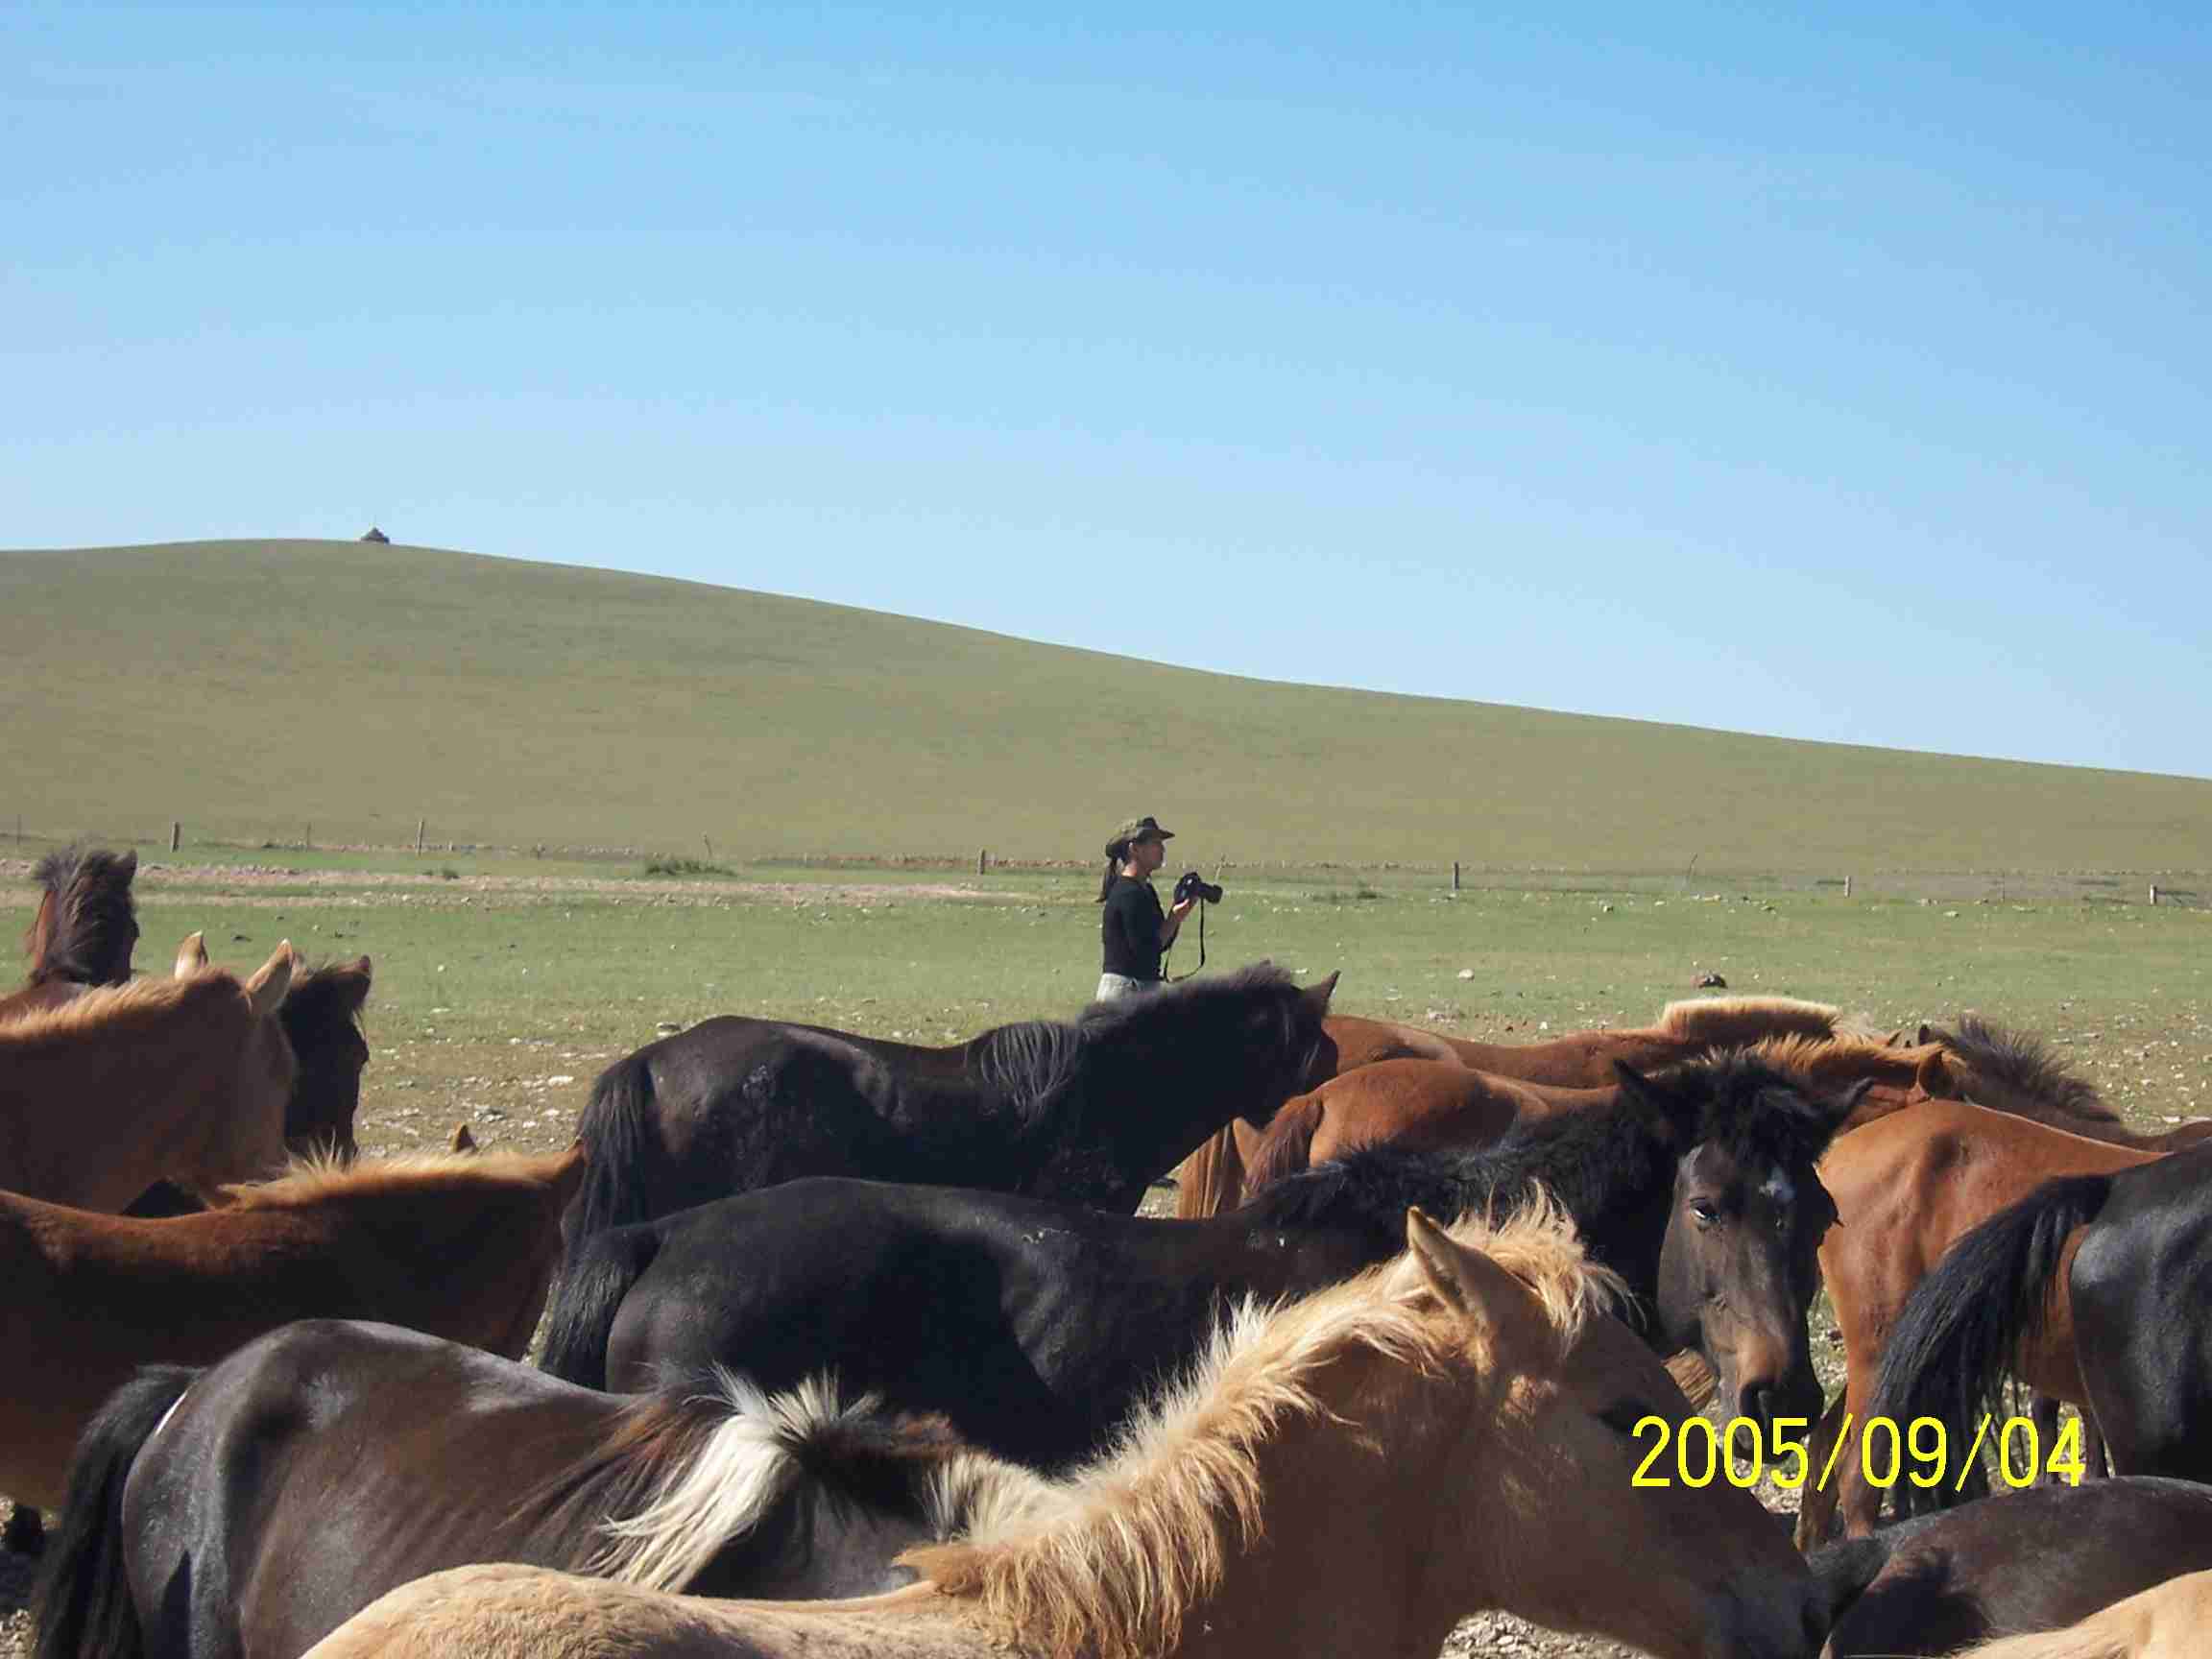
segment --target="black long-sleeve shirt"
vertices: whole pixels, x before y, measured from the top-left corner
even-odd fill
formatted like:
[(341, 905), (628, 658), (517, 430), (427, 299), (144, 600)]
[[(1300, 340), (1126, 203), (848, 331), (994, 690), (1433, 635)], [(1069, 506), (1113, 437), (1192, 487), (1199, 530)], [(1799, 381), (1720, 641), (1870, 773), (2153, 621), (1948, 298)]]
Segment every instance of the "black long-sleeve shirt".
[(1160, 940), (1165, 915), (1158, 896), (1150, 881), (1118, 876), (1102, 906), (1103, 972), (1120, 974), (1141, 981), (1155, 981), (1162, 977), (1161, 964), (1163, 952)]

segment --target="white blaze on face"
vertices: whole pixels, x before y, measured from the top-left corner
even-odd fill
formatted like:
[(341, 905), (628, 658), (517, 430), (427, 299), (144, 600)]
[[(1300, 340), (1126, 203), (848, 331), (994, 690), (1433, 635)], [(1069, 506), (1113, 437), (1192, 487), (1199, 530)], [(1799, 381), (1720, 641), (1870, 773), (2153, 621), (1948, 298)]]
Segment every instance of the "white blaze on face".
[(1787, 1171), (1777, 1166), (1758, 1190), (1779, 1207), (1786, 1209), (1793, 1205), (1796, 1195), (1796, 1190)]

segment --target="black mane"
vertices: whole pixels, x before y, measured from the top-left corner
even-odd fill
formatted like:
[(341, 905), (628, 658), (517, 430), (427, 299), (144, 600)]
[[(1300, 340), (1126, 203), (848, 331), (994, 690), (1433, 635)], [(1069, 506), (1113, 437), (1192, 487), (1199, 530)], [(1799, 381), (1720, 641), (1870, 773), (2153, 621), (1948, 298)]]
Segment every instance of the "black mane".
[(136, 852), (112, 853), (79, 842), (48, 852), (34, 867), (34, 879), (54, 898), (54, 930), (41, 959), (32, 965), (28, 982), (35, 985), (60, 979), (85, 985), (119, 984), (129, 980), (132, 952), (139, 933), (131, 885), (136, 870)]
[(2013, 1031), (1971, 1014), (1961, 1015), (1955, 1032), (1932, 1026), (1929, 1034), (1977, 1074), (2035, 1099), (2067, 1116), (2104, 1122), (2120, 1123), (2120, 1116), (2104, 1102), (2093, 1085), (2064, 1070), (2044, 1041), (2029, 1033)]

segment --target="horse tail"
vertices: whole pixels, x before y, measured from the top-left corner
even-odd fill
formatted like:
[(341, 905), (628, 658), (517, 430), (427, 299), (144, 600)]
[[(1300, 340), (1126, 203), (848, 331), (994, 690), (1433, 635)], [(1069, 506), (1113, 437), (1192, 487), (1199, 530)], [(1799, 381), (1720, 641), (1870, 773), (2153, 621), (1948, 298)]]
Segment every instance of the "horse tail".
[(1240, 1200), (1244, 1175), (1243, 1162), (1233, 1124), (1224, 1125), (1190, 1154), (1178, 1172), (1177, 1219), (1204, 1219), (1238, 1207)]
[[(2098, 1216), (2112, 1187), (2110, 1174), (2056, 1178), (1960, 1238), (1907, 1300), (1884, 1354), (1868, 1416), (1904, 1424), (1925, 1415), (1943, 1423), (1951, 1444), (1963, 1449), (1974, 1444), (1973, 1420), (1984, 1410), (2003, 1415), (2003, 1389), (2024, 1345), (2037, 1338), (2045, 1322), (2053, 1285), (2070, 1235)], [(1911, 1513), (1941, 1503), (1942, 1482), (1929, 1495), (1903, 1481), (1895, 1488), (1902, 1511)]]
[(607, 1351), (614, 1323), (624, 1299), (659, 1255), (663, 1241), (659, 1228), (639, 1224), (580, 1236), (571, 1246), (549, 1312), (546, 1335), (540, 1368), (549, 1376), (603, 1391), (607, 1386)]
[(1310, 1167), (1311, 1144), (1325, 1110), (1317, 1094), (1310, 1094), (1289, 1101), (1276, 1113), (1261, 1138), (1243, 1183), (1246, 1190), (1254, 1194)]
[(575, 1201), (567, 1237), (577, 1243), (592, 1233), (650, 1220), (643, 1167), (655, 1107), (655, 1092), (650, 1065), (641, 1053), (633, 1053), (601, 1072), (578, 1122), (578, 1136), (585, 1143), (588, 1160), (583, 1185)]
[(32, 1599), (36, 1635), (33, 1659), (142, 1659), (145, 1644), (127, 1577), (122, 1504), (126, 1481), (141, 1450), (202, 1372), (199, 1368), (149, 1364), (108, 1397), (84, 1431), (72, 1456), (60, 1526), (49, 1543)]

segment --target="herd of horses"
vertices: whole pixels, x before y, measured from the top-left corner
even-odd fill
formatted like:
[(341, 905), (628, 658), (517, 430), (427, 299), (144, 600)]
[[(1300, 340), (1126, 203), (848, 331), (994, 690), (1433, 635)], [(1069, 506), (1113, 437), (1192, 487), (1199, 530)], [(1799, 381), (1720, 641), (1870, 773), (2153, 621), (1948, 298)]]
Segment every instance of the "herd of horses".
[[(309, 969), (286, 944), (243, 979), (187, 939), (168, 975), (132, 978), (134, 857), (76, 846), (41, 860), (26, 986), (0, 1003), (1, 1484), (26, 1549), (54, 1511), (33, 1604), (37, 1659), (249, 1659), (377, 1655), (1242, 1659), (1291, 1646), (1432, 1653), (1460, 1617), (1491, 1607), (1685, 1659), (2201, 1652), (2212, 1632), (2212, 1123), (2136, 1136), (2036, 1039), (1978, 1021), (1883, 1036), (1782, 998), (1671, 1003), (1653, 1025), (1509, 1046), (1330, 1012), (1334, 990), (1262, 965), (932, 1049), (770, 1019), (715, 1018), (638, 1050), (599, 1076), (567, 1152), (357, 1155), (369, 960)], [(1933, 1416), (1960, 1448), (2018, 1385), (2045, 1424), (2073, 1404), (2109, 1478), (1987, 1496), (1975, 1480), (1885, 1493), (1863, 1478), (1862, 1425)], [(1769, 1445), (1805, 1433), (1808, 1465), (1840, 1478), (1804, 1492), (1795, 1532), (1731, 1479), (1638, 1483), (1648, 1420), (1678, 1426), (1714, 1396)], [(1845, 1343), (1846, 1386), (1830, 1406), (1814, 1368), (1808, 1320), (1824, 1286)], [(1168, 1170), (1180, 1170), (1174, 1218), (1134, 1214)]]

